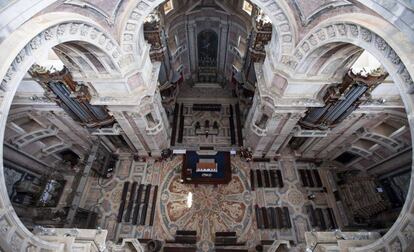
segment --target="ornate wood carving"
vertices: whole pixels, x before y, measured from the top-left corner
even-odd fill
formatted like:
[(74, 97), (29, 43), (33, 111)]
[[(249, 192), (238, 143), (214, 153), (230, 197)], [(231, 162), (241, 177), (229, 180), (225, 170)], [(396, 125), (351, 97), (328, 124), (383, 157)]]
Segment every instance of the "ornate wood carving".
[(49, 97), (54, 100), (76, 121), (78, 121), (90, 128), (106, 126), (110, 125), (114, 123), (114, 119), (108, 112), (104, 106), (96, 106), (90, 104), (91, 96), (87, 87), (74, 81), (69, 71), (65, 68), (60, 71), (56, 71), (52, 72), (38, 65), (34, 65), (29, 71), (33, 78), (43, 86), (47, 91)]
[(306, 129), (318, 129), (323, 130), (334, 127), (341, 122), (350, 114), (362, 103), (368, 99), (372, 90), (385, 80), (389, 73), (383, 72), (382, 70), (378, 70), (366, 76), (360, 74), (356, 74), (350, 71), (345, 75), (341, 84), (337, 86), (329, 87), (323, 98), (325, 105), (324, 107), (310, 108), (307, 112), (306, 116), (299, 122), (300, 126)]

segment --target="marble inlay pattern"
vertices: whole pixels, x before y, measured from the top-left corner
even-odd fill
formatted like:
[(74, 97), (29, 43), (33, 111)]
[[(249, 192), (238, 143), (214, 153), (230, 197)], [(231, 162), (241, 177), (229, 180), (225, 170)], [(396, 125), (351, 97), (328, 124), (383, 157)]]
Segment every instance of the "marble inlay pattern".
[(304, 197), (302, 193), (297, 190), (291, 190), (288, 194), (288, 199), (291, 204), (296, 206), (302, 204), (304, 201)]
[[(108, 180), (91, 179), (84, 207), (88, 209), (95, 209), (99, 214), (99, 223), (101, 227), (108, 230), (108, 239), (116, 241), (124, 237), (132, 237), (148, 239), (173, 240), (176, 230), (197, 230), (197, 246), (200, 251), (214, 251), (214, 233), (218, 231), (236, 231), (238, 238), (238, 242), (245, 242), (245, 248), (255, 252), (254, 247), (262, 240), (280, 239), (285, 240), (292, 240), (299, 244), (299, 248), (303, 248), (305, 232), (310, 230), (309, 219), (303, 206), (311, 204), (317, 207), (327, 207), (325, 193), (316, 193), (318, 200), (311, 201), (307, 199), (307, 190), (301, 186), (297, 172), (297, 168), (305, 168), (312, 164), (306, 163), (298, 163), (288, 155), (280, 161), (268, 163), (247, 163), (242, 161), (237, 157), (231, 157), (232, 169), (232, 181), (227, 185), (203, 185), (193, 186), (179, 183), (182, 161), (182, 157), (176, 156), (171, 160), (163, 162), (155, 162), (150, 159), (147, 163), (133, 162), (131, 157), (122, 157), (118, 165), (116, 175)], [(117, 223), (116, 218), (118, 211), (124, 181), (155, 185), (159, 185), (157, 204), (153, 226), (148, 226), (133, 225), (127, 222)], [(260, 207), (288, 207), (293, 227), (289, 229), (258, 229), (254, 209), (256, 204)], [(280, 169), (284, 182), (284, 188), (258, 188), (251, 192), (249, 169), (260, 170)], [(190, 191), (193, 195), (192, 207), (187, 207), (187, 196)]]
[[(236, 231), (239, 237), (244, 236), (252, 221), (252, 197), (249, 184), (244, 170), (237, 167), (233, 167), (232, 181), (228, 184), (215, 186), (211, 185), (198, 185), (198, 186), (183, 184), (179, 182), (180, 176), (179, 169), (173, 169), (167, 174), (161, 187), (162, 191), (160, 206), (160, 214), (164, 230), (174, 236), (176, 229), (193, 230), (197, 230), (200, 242), (200, 246), (207, 248), (211, 248), (215, 231)], [(187, 204), (187, 198), (190, 191), (193, 195), (193, 200), (190, 208)]]

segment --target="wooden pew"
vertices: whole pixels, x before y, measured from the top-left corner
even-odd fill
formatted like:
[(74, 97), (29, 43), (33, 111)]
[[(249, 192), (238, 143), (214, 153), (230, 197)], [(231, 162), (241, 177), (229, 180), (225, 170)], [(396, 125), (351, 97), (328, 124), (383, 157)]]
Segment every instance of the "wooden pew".
[(280, 186), (281, 188), (285, 185), (284, 184), (281, 171), (280, 170), (276, 170), (278, 181), (279, 188)]
[(156, 206), (157, 198), (158, 189), (158, 185), (156, 186), (155, 186), (153, 194), (152, 205), (150, 219), (150, 221), (149, 225), (152, 226), (154, 222)]
[(323, 186), (319, 173), (317, 169), (312, 170), (313, 173), (316, 181), (316, 185), (317, 187), (321, 187)]
[(124, 219), (125, 222), (129, 222), (131, 217), (131, 211), (132, 213), (134, 203), (136, 190), (138, 182), (133, 182), (132, 187), (129, 198), (127, 210), (125, 214)]
[(257, 227), (259, 229), (264, 229), (264, 227), (262, 213), (261, 209), (257, 206), (259, 205), (255, 205), (255, 211), (256, 215)]
[(290, 218), (290, 214), (288, 209), (287, 207), (283, 207), (284, 219), (283, 217), (285, 225), (286, 228), (290, 228), (292, 227)]
[(308, 205), (305, 207), (310, 221), (311, 226), (313, 227), (317, 227), (318, 225), (316, 218), (315, 212), (313, 208), (313, 206), (309, 205)]
[(263, 173), (264, 177), (265, 187), (271, 187), (270, 178), (269, 172), (268, 170), (264, 170)]
[(128, 181), (124, 183), (123, 189), (121, 197), (121, 201), (120, 204), (117, 219), (118, 223), (122, 222), (122, 219), (125, 206), (126, 200), (127, 195), (130, 182), (128, 182)]
[(277, 222), (276, 220), (277, 216), (276, 209), (274, 207), (270, 207), (272, 208), (269, 208), (268, 212), (270, 212), (270, 216), (271, 228), (274, 229), (278, 228)]
[(318, 224), (318, 225), (322, 230), (326, 230), (326, 224), (322, 210), (319, 208), (318, 208), (314, 211), (316, 211), (316, 216)]
[(302, 184), (303, 187), (308, 187), (309, 185), (306, 174), (305, 170), (301, 169), (298, 169)]
[(269, 173), (270, 171), (270, 175), (271, 187), (276, 187), (278, 186), (278, 182), (276, 172), (276, 170), (270, 170)]
[(335, 218), (332, 208), (326, 208), (327, 215), (330, 223), (330, 228), (335, 229), (337, 228), (337, 224)]
[(263, 207), (261, 208), (263, 219), (264, 228), (267, 229), (270, 227), (268, 216), (266, 207)]
[(307, 179), (308, 177), (309, 187), (315, 187), (315, 184), (313, 179), (311, 170), (307, 169), (305, 171), (306, 173)]
[(196, 244), (197, 242), (197, 232), (193, 230), (177, 230), (176, 232), (175, 239), (174, 243), (187, 244)]
[(277, 207), (275, 208), (276, 212), (276, 228), (279, 229), (283, 228), (284, 227), (283, 216), (282, 209), (279, 207)]
[(141, 203), (142, 194), (144, 185), (142, 184), (140, 184), (138, 188), (137, 196), (135, 202), (135, 207), (132, 220), (132, 224), (135, 225), (137, 224)]
[(263, 182), (262, 177), (261, 170), (256, 170), (256, 174), (258, 186), (258, 188), (262, 188), (263, 186)]
[(163, 251), (166, 252), (197, 252), (197, 248), (196, 247), (192, 248), (186, 247), (172, 247), (166, 246), (168, 247), (163, 247)]
[(252, 170), (250, 170), (250, 178), (251, 190), (253, 191), (255, 190), (255, 186), (254, 171)]
[(176, 233), (176, 235), (184, 235), (195, 236), (197, 235), (197, 231), (193, 230), (177, 230)]
[(140, 225), (145, 225), (147, 212), (148, 207), (149, 203), (150, 193), (151, 189), (151, 185), (149, 183), (146, 187), (146, 189), (142, 209), (140, 221)]

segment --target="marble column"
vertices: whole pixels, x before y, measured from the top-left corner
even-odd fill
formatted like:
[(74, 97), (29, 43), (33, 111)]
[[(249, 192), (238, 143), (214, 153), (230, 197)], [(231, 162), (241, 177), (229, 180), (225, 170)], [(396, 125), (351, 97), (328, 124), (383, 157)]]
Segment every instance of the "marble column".
[(144, 146), (139, 137), (139, 135), (135, 130), (128, 119), (127, 118), (125, 113), (122, 108), (121, 108), (113, 106), (107, 108), (109, 108), (109, 109), (112, 113), (115, 119), (118, 123), (122, 129), (128, 142), (133, 145), (133, 148), (137, 151), (138, 155), (143, 156), (148, 156), (148, 150), (144, 148)]
[[(220, 41), (219, 48), (221, 48), (218, 53), (218, 62), (219, 62), (218, 66), (218, 70), (219, 74), (221, 71), (223, 75), (225, 75), (226, 62), (228, 46), (228, 30), (229, 30), (228, 26), (229, 26), (228, 22), (222, 22), (224, 23), (220, 23)], [(225, 77), (226, 76), (223, 76), (221, 77)]]
[(196, 36), (195, 27), (196, 29), (195, 21), (189, 21), (187, 24), (187, 29), (188, 43), (187, 48), (188, 46), (188, 52), (190, 65), (190, 69), (191, 75), (193, 80), (196, 80), (197, 60), (197, 56), (196, 58), (197, 52), (196, 53), (197, 47), (196, 48), (197, 43)]
[[(298, 121), (301, 117), (305, 109), (294, 110), (297, 112), (292, 113), (292, 111), (288, 112), (282, 110), (278, 110), (256, 96), (253, 105), (245, 123), (246, 139), (246, 147), (250, 147), (252, 149), (254, 157), (260, 157), (264, 156), (268, 158), (272, 158), (276, 156), (277, 152), (290, 134)], [(258, 125), (258, 124), (263, 116), (268, 117), (264, 125)]]

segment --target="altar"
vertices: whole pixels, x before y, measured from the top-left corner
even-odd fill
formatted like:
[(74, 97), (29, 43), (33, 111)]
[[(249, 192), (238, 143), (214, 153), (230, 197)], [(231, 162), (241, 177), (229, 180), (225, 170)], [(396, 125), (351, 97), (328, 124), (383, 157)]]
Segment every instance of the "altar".
[(230, 182), (231, 178), (231, 172), (230, 153), (221, 151), (187, 151), (184, 157), (182, 171), (182, 177), (183, 183), (194, 184), (226, 184)]

